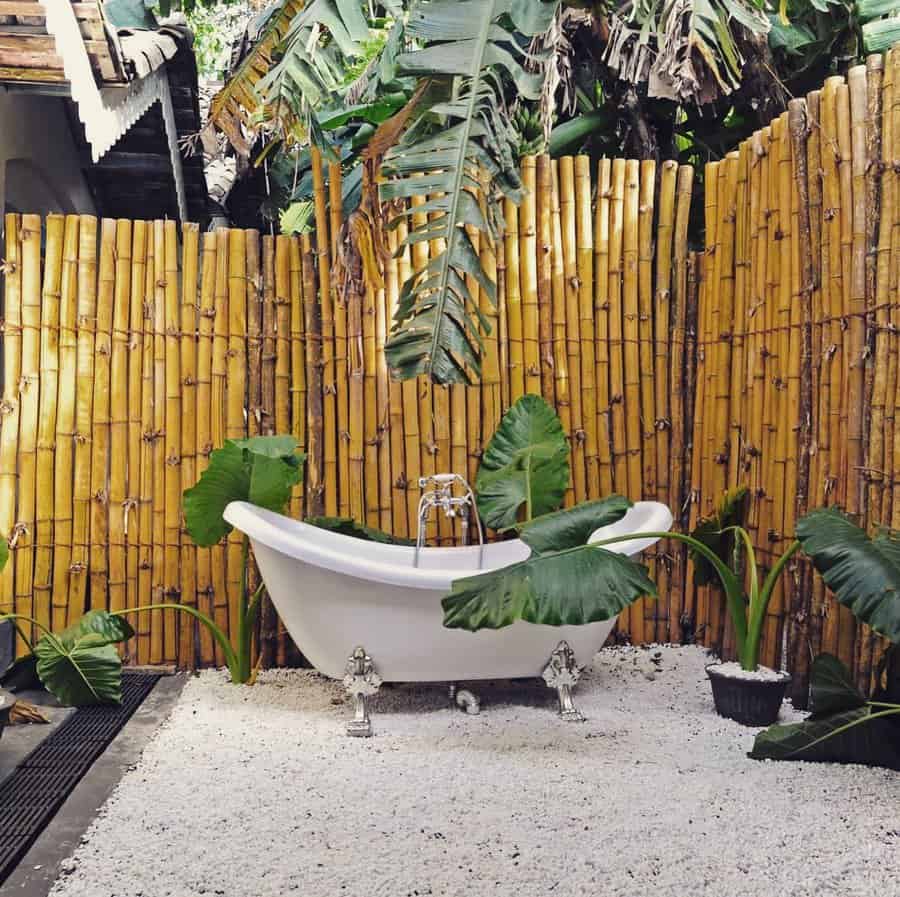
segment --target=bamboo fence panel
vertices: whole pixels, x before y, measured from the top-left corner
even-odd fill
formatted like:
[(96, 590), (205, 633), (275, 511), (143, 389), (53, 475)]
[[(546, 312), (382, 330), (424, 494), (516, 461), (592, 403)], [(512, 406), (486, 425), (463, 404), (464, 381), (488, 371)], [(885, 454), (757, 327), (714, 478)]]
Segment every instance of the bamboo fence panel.
[[(473, 232), (473, 244), (497, 287), (496, 306), (472, 278), (466, 282), (486, 319), (483, 376), (476, 386), (391, 381), (384, 347), (403, 282), (444, 247), (437, 239), (402, 248), (407, 224), (388, 232), (381, 284), (342, 274), (349, 229), (335, 205), (340, 189), (338, 169), (314, 161), (316, 234), (266, 238), (253, 231), (178, 229), (174, 223), (7, 215), (4, 238), (3, 398), (0, 407), (0, 524), (13, 545), (12, 561), (0, 579), (0, 609), (16, 608), (60, 628), (90, 607), (131, 608), (163, 598), (197, 606), (234, 634), (240, 574), (240, 536), (207, 550), (194, 547), (184, 529), (180, 498), (226, 439), (261, 433), (293, 432), (307, 454), (304, 483), (291, 498), (290, 514), (344, 513), (403, 536), (415, 536), (419, 477), (451, 469), (471, 477), (504, 409), (527, 392), (553, 401), (571, 443), (573, 472), (567, 503), (612, 493), (666, 501), (683, 529), (711, 511), (725, 487), (748, 486), (751, 536), (765, 566), (786, 546), (799, 513), (824, 503), (846, 506), (864, 524), (900, 524), (897, 342), (900, 240), (894, 134), (900, 130), (896, 53), (826, 83), (704, 173), (705, 247), (698, 255), (687, 244), (695, 171), (672, 162), (531, 157), (522, 160), (522, 180), (530, 192), (520, 207), (505, 202), (505, 230), (498, 245)], [(804, 672), (812, 652), (831, 650), (850, 663), (861, 683), (872, 675), (881, 648), (800, 562), (790, 569), (765, 625), (764, 660)], [(728, 654), (733, 647), (719, 594), (693, 588), (686, 552), (669, 541), (649, 557), (662, 596), (621, 616), (618, 639), (698, 641)], [(124, 648), (129, 661), (208, 665), (223, 661), (211, 639), (183, 615), (169, 612), (136, 617), (137, 639)], [(258, 640), (263, 663), (285, 663), (294, 651), (270, 604), (264, 606)], [(431, 544), (450, 544), (460, 530), (432, 519), (425, 533)], [(413, 199), (411, 225), (426, 221)]]

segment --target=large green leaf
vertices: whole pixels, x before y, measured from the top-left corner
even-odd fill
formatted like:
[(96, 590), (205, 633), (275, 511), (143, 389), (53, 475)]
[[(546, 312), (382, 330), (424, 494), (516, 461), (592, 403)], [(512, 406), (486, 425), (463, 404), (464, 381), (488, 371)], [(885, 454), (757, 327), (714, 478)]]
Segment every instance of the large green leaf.
[(840, 602), (851, 610), (857, 618), (894, 643), (900, 642), (900, 533), (883, 529), (872, 538), (844, 514), (833, 507), (813, 511), (797, 522), (796, 534), (804, 551)]
[(837, 658), (829, 654), (823, 654), (816, 657), (811, 668), (811, 717), (817, 718), (858, 708), (866, 704), (866, 699), (858, 690), (847, 667)]
[(35, 645), (36, 668), (41, 681), (65, 706), (76, 706), (121, 702), (121, 661), (114, 644), (134, 636), (134, 630), (124, 618), (98, 610), (89, 612), (77, 623), (56, 634), (46, 634)]
[(407, 246), (427, 239), (442, 248), (403, 284), (386, 353), (392, 372), (403, 380), (424, 373), (438, 383), (469, 383), (480, 378), (482, 337), (490, 328), (466, 279), (471, 277), (492, 305), (495, 301), (495, 283), (488, 277), (466, 227), (482, 233), (484, 239), (498, 239), (502, 230), (502, 197), (518, 202), (522, 195), (516, 154), (518, 135), (506, 108), (507, 85), (521, 97), (538, 99), (542, 79), (527, 70), (527, 40), (547, 29), (559, 5), (559, 0), (420, 0), (411, 10), (407, 24), (407, 36), (421, 42), (421, 48), (397, 56), (398, 73), (428, 79), (441, 86), (420, 103), (415, 120), (397, 144), (385, 155), (381, 196), (384, 201), (431, 195), (429, 219), (409, 229)]
[(621, 520), (632, 505), (630, 500), (618, 495), (613, 495), (606, 498), (582, 503), (574, 507), (546, 514), (518, 526), (519, 537), (531, 548), (534, 555), (563, 550), (585, 545), (593, 532), (599, 528), (607, 526)]
[(525, 520), (548, 513), (558, 508), (562, 501), (569, 481), (569, 449), (561, 423), (553, 408), (539, 395), (527, 395), (522, 397), (506, 412), (483, 454), (476, 478), (476, 490), (479, 514), (486, 525), (499, 530), (514, 526), (519, 518), (520, 511), (524, 510)]
[(290, 497), (294, 486), (301, 481), (303, 454), (297, 451), (298, 444), (292, 436), (265, 436), (242, 440), (228, 440), (222, 448), (212, 452), (209, 464), (197, 484), (184, 492), (184, 512), (186, 527), (192, 539), (200, 546), (211, 546), (220, 541), (233, 528), (223, 519), (224, 510), (230, 502), (243, 500), (273, 511), (282, 512)]
[[(742, 486), (725, 492), (713, 515), (700, 520), (696, 528), (691, 534), (693, 538), (707, 546), (727, 565), (733, 565), (734, 554), (737, 543), (734, 528), (743, 524), (746, 511), (748, 489)], [(694, 565), (694, 580), (697, 585), (706, 585), (718, 581), (718, 573), (708, 559), (695, 550), (691, 550), (690, 555)]]
[(333, 532), (362, 540), (385, 544), (415, 546), (415, 540), (396, 537), (377, 529), (358, 522), (350, 518), (320, 516), (304, 518), (305, 523)]
[(656, 586), (648, 575), (647, 568), (626, 556), (595, 546), (588, 545), (564, 551), (542, 554), (501, 569), (455, 581), (450, 594), (442, 599), (444, 626), (472, 631), (503, 628), (519, 620), (546, 625), (581, 625), (613, 618), (641, 596), (657, 596)]

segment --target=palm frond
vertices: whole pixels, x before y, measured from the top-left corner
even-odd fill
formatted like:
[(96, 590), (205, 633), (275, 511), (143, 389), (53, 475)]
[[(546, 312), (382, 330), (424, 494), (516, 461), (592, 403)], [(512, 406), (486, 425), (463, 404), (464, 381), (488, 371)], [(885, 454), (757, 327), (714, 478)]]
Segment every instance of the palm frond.
[(381, 187), (382, 201), (405, 200), (417, 195), (432, 197), (415, 211), (429, 215), (426, 222), (410, 229), (406, 244), (435, 240), (442, 250), (408, 278), (402, 288), (386, 353), (394, 375), (404, 379), (424, 373), (440, 384), (473, 382), (480, 375), (482, 336), (490, 328), (465, 280), (471, 276), (494, 304), (495, 286), (485, 273), (466, 227), (495, 239), (502, 228), (501, 198), (508, 197), (517, 203), (522, 195), (515, 152), (517, 135), (506, 111), (505, 85), (511, 83), (519, 95), (537, 100), (542, 86), (541, 75), (526, 71), (529, 39), (547, 30), (559, 5), (558, 0), (421, 0), (410, 14), (406, 33), (423, 44), (422, 49), (398, 56), (398, 73), (428, 78), (443, 91), (435, 90), (399, 143), (386, 154), (382, 171), (387, 180)]

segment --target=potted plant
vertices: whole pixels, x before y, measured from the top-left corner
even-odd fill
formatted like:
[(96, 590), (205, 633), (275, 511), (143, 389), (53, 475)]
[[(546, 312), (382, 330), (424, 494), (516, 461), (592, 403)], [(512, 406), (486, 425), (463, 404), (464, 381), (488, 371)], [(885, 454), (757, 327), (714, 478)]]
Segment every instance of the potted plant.
[(791, 676), (786, 672), (772, 670), (759, 664), (760, 641), (766, 612), (779, 579), (788, 562), (800, 548), (800, 542), (792, 542), (762, 580), (750, 534), (741, 525), (746, 510), (747, 488), (740, 487), (725, 493), (713, 515), (701, 520), (691, 536), (695, 543), (702, 544), (714, 553), (720, 562), (713, 565), (707, 552), (699, 552), (696, 544), (689, 545), (694, 568), (694, 583), (700, 586), (713, 584), (717, 579), (724, 593), (727, 610), (735, 635), (737, 661), (711, 663), (706, 670), (711, 683), (715, 707), (719, 714), (749, 726), (767, 726), (776, 720)]
[(801, 723), (771, 726), (757, 736), (750, 756), (759, 759), (822, 761), (874, 765), (900, 770), (900, 593), (900, 533), (883, 528), (872, 537), (836, 508), (814, 510), (797, 523), (797, 539), (838, 601), (890, 643), (879, 665), (874, 689), (868, 698), (857, 688), (849, 671), (839, 659), (826, 653), (815, 658), (811, 669), (810, 716)]

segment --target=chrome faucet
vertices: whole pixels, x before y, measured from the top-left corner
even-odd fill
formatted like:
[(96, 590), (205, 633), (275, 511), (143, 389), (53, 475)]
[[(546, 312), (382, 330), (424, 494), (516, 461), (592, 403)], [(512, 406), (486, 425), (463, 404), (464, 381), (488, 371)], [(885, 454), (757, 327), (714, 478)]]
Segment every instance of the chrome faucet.
[[(424, 546), (427, 519), (433, 507), (440, 509), (448, 519), (459, 519), (461, 524), (463, 544), (470, 545), (470, 520), (473, 518), (479, 545), (478, 569), (482, 568), (483, 554), (483, 533), (473, 490), (463, 476), (453, 473), (445, 473), (419, 478), (419, 488), (424, 490), (419, 501), (417, 519), (417, 536), (414, 566), (418, 566), (420, 549)], [(454, 494), (454, 486), (460, 486), (461, 494)]]

